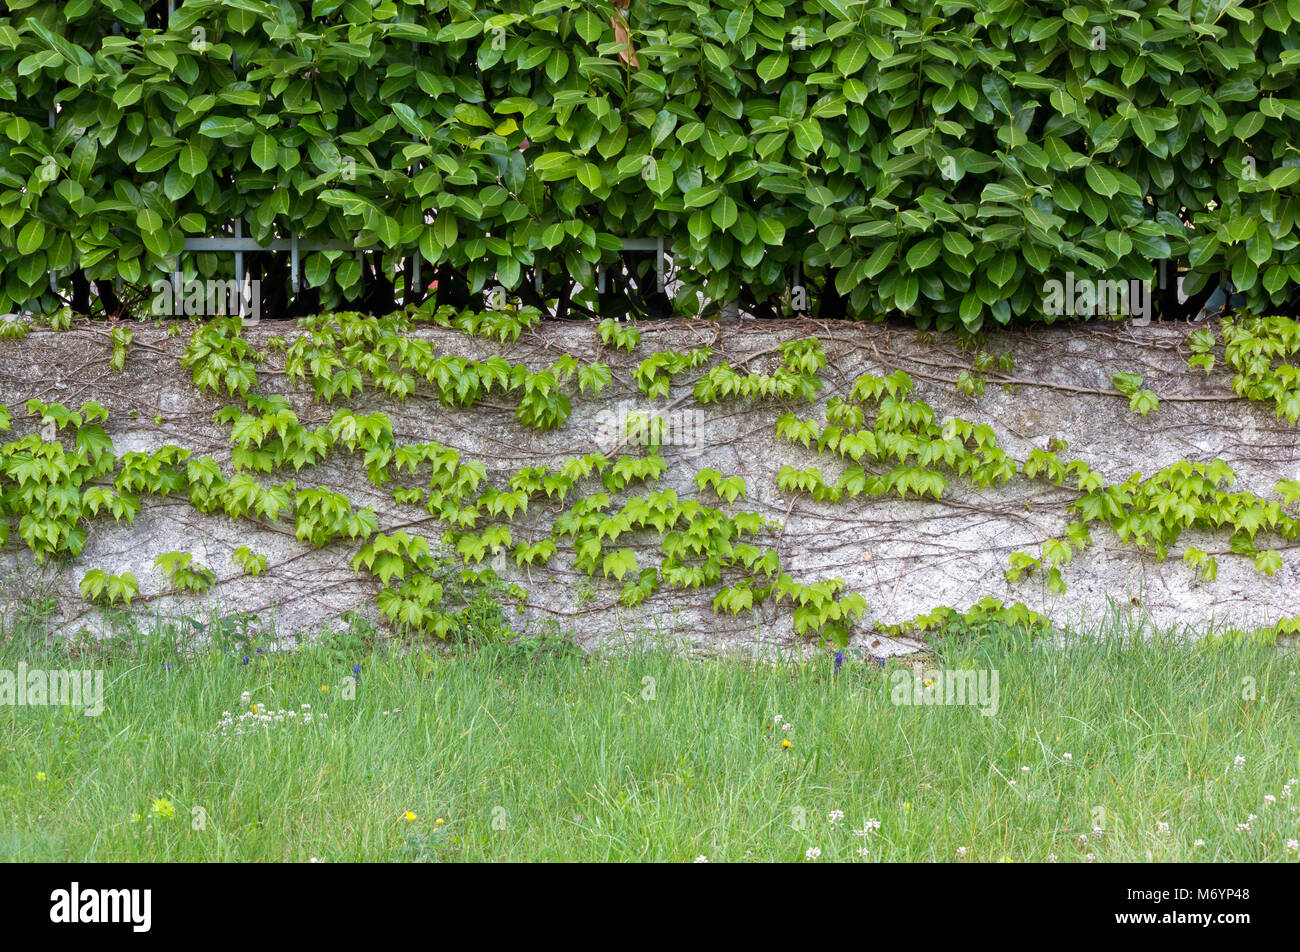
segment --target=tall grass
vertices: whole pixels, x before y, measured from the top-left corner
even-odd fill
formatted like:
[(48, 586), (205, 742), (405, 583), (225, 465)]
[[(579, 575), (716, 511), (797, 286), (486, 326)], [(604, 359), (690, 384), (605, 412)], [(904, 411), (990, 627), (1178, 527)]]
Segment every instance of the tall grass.
[[(998, 710), (992, 717), (973, 706), (894, 704), (895, 673), (907, 668), (848, 658), (837, 675), (830, 654), (802, 664), (691, 658), (656, 648), (595, 657), (539, 644), (494, 645), (458, 653), (390, 650), (353, 631), (300, 651), (259, 653), (246, 645), (177, 652), (173, 632), (93, 651), (49, 647), (13, 631), (0, 649), (0, 670), (27, 666), (102, 668), (107, 709), (97, 717), (58, 707), (0, 706), (0, 858), (21, 860), (624, 861), (960, 861), (1295, 860), (1287, 841), (1300, 837), (1297, 658), (1292, 652), (1255, 644), (1199, 649), (1181, 637), (1118, 625), (1052, 646), (1005, 628), (941, 642), (933, 665), (998, 673)], [(254, 704), (297, 715), (255, 727)]]

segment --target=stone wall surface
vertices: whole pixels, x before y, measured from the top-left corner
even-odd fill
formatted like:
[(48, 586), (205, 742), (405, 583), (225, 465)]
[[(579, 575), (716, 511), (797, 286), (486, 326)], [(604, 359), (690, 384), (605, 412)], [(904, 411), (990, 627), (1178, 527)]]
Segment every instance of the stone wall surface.
[[(973, 356), (949, 338), (886, 325), (696, 321), (641, 324), (643, 343), (631, 356), (602, 347), (590, 322), (544, 323), (507, 346), (422, 324), (413, 333), (431, 340), (437, 352), (482, 358), (496, 352), (539, 371), (563, 353), (610, 363), (615, 382), (599, 396), (573, 394), (573, 413), (564, 427), (543, 434), (515, 422), (515, 401), (497, 394), (472, 409), (447, 409), (426, 391), (399, 404), (370, 389), (349, 404), (359, 412), (386, 411), (401, 443), (435, 439), (485, 463), (496, 485), (521, 468), (603, 448), (601, 434), (621, 408), (652, 409), (630, 377), (639, 361), (655, 351), (711, 345), (715, 357), (755, 372), (775, 369), (782, 341), (815, 335), (830, 360), (817, 405), (729, 401), (700, 407), (690, 392), (698, 370), (680, 375), (660, 408), (672, 407), (686, 444), (662, 448), (669, 467), (659, 484), (704, 499), (691, 480), (704, 466), (744, 477), (749, 497), (723, 508), (758, 512), (785, 527), (772, 538), (786, 571), (801, 582), (839, 576), (870, 605), (853, 637), (879, 655), (909, 648), (875, 629), (945, 604), (963, 608), (985, 595), (1024, 603), (1060, 622), (1099, 621), (1111, 599), (1146, 613), (1159, 624), (1268, 623), (1300, 612), (1300, 559), (1279, 539), (1284, 565), (1272, 578), (1256, 573), (1252, 559), (1228, 554), (1227, 534), (1187, 534), (1181, 542), (1221, 554), (1218, 580), (1201, 583), (1175, 550), (1165, 562), (1122, 544), (1104, 524), (1092, 528), (1094, 543), (1063, 569), (1067, 592), (1055, 596), (1036, 578), (1012, 586), (1003, 578), (1010, 553), (1038, 549), (1073, 520), (1066, 510), (1078, 492), (1022, 477), (984, 490), (953, 474), (941, 501), (862, 496), (827, 505), (777, 490), (779, 467), (819, 465), (831, 484), (845, 464), (777, 437), (774, 421), (786, 410), (822, 420), (828, 397), (847, 396), (857, 375), (905, 369), (940, 419), (950, 415), (992, 426), (1005, 450), (1018, 460), (1055, 438), (1113, 482), (1183, 460), (1224, 459), (1237, 472), (1236, 488), (1271, 498), (1278, 479), (1300, 477), (1300, 434), (1268, 406), (1236, 398), (1227, 375), (1188, 369), (1187, 327), (1076, 326), (990, 334), (984, 350), (1014, 353), (1014, 371), (989, 374), (986, 392), (972, 399), (953, 385)], [(133, 572), (141, 582), (136, 609), (179, 619), (212, 612), (253, 612), (283, 635), (306, 634), (351, 609), (375, 616), (376, 580), (350, 568), (358, 543), (338, 541), (318, 550), (296, 539), (291, 520), (270, 525), (201, 514), (182, 496), (148, 497), (131, 526), (101, 515), (88, 524), (88, 545), (74, 562), (38, 564), (14, 533), (0, 554), (4, 602), (47, 594), (57, 599), (59, 632), (103, 631), (103, 612), (80, 599), (77, 583), (88, 568)], [(13, 410), (15, 435), (36, 429), (21, 405), (31, 397), (76, 408), (89, 399), (104, 404), (116, 453), (174, 444), (229, 462), (229, 428), (213, 424), (213, 413), (236, 400), (198, 392), (180, 359), (192, 328), (136, 324), (123, 373), (111, 369), (109, 327), (82, 323), (63, 333), (41, 328), (0, 346), (0, 400)], [(563, 546), (549, 566), (502, 574), (530, 592), (518, 626), (551, 619), (589, 645), (632, 632), (655, 632), (701, 646), (794, 643), (790, 606), (767, 604), (737, 616), (713, 613), (710, 592), (663, 589), (636, 610), (618, 606), (619, 585), (573, 569), (573, 548)], [(371, 485), (357, 456), (336, 451), (321, 465), (272, 477), (332, 488), (376, 511), (382, 531), (404, 528), (438, 542), (443, 528), (419, 506), (395, 504), (390, 487)], [(336, 409), (284, 375), (282, 353), (273, 350), (259, 368), (258, 394), (285, 394), (304, 424), (327, 424)], [(171, 594), (152, 561), (170, 550), (186, 550), (217, 572), (217, 585), (202, 597)], [(1112, 373), (1138, 372), (1161, 399), (1160, 410), (1141, 418), (1111, 385)], [(543, 539), (563, 506), (542, 502), (514, 521), (515, 541)], [(239, 544), (268, 555), (268, 572), (246, 577), (230, 560)], [(292, 340), (300, 332), (293, 324), (264, 322), (243, 332), (261, 350), (275, 333)], [(658, 564), (658, 538), (631, 540), (642, 567)]]

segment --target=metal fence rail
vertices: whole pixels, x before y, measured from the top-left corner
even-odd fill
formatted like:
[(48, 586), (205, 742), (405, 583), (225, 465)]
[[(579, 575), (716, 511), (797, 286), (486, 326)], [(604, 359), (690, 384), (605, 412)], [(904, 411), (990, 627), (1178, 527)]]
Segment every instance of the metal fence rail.
[[(241, 288), (245, 285), (245, 253), (289, 251), (291, 288), (295, 294), (302, 290), (302, 254), (327, 251), (363, 253), (383, 253), (386, 249), (380, 246), (356, 246), (344, 240), (314, 241), (304, 240), (295, 235), (285, 238), (276, 238), (265, 244), (243, 235), (242, 220), (235, 220), (233, 235), (225, 235), (185, 238), (182, 253), (233, 253), (236, 285)], [(621, 251), (655, 253), (657, 290), (665, 291), (667, 266), (666, 239), (661, 236), (653, 238), (622, 238), (619, 246)], [(408, 299), (420, 285), (421, 258), (417, 255), (411, 259), (410, 283), (406, 290)], [(179, 256), (171, 278), (178, 293), (184, 282)], [(606, 289), (606, 273), (604, 268), (596, 266), (597, 293), (604, 293)], [(59, 293), (59, 271), (49, 270), (49, 284), (52, 293)], [(539, 294), (542, 290), (542, 271), (535, 267), (535, 287)], [(242, 317), (244, 300), (240, 296), (240, 313)], [(115, 284), (120, 288), (120, 279), (115, 279)]]
[[(254, 252), (277, 251), (290, 253), (290, 274), (292, 290), (296, 293), (301, 290), (301, 254), (321, 251), (380, 252), (386, 250), (378, 246), (355, 246), (343, 240), (318, 241), (305, 241), (294, 235), (263, 244), (242, 234), (242, 220), (235, 220), (234, 235), (224, 236), (186, 238), (183, 252), (233, 252), (235, 257), (235, 277), (237, 286), (242, 287), (245, 281), (244, 254)], [(652, 238), (620, 238), (620, 251), (654, 252), (656, 257), (656, 278), (658, 291), (665, 290), (666, 254), (666, 242), (663, 236)], [(411, 259), (411, 286), (406, 289), (408, 296), (419, 286), (421, 259), (417, 256)], [(602, 294), (606, 289), (606, 269), (596, 266), (597, 292)], [(535, 288), (540, 293), (542, 289), (542, 275), (540, 269), (535, 268)], [(183, 279), (182, 272), (177, 270), (173, 279), (178, 286)], [(51, 271), (51, 284), (54, 285), (55, 277)]]
[[(188, 238), (184, 242), (184, 252), (235, 252), (236, 281), (243, 284), (243, 253), (248, 252), (271, 251), (289, 251), (291, 263), (291, 283), (295, 292), (300, 290), (301, 267), (301, 253), (323, 251), (383, 252), (384, 248), (377, 246), (354, 246), (342, 240), (319, 242), (302, 241), (295, 235), (285, 239), (274, 239), (268, 244), (260, 244), (254, 239), (242, 236), (242, 223), (236, 220), (234, 236)], [(620, 238), (620, 251), (652, 251), (656, 253), (656, 273), (659, 290), (663, 290), (666, 254), (665, 238)], [(420, 259), (416, 256), (413, 260), (413, 284), (419, 284)], [(598, 267), (598, 291), (605, 291), (604, 270)], [(539, 292), (541, 276), (539, 270), (536, 279)]]

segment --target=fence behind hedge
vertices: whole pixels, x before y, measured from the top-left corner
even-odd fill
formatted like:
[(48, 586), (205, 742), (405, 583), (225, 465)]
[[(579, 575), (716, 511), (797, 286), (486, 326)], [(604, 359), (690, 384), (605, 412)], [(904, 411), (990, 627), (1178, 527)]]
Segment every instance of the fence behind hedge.
[[(448, 293), (470, 294), (498, 281), (528, 299), (594, 295), (593, 267), (603, 263), (638, 308), (655, 292), (654, 261), (620, 251), (620, 239), (665, 237), (686, 299), (737, 300), (758, 313), (782, 313), (797, 279), (815, 314), (874, 317), (901, 311), (925, 325), (969, 327), (1040, 317), (1044, 283), (1066, 275), (1152, 280), (1161, 266), (1188, 270), (1183, 289), (1203, 298), (1223, 273), (1255, 308), (1295, 312), (1300, 273), (1296, 218), (1300, 181), (1300, 0), (1257, 3), (1021, 0), (719, 0), (633, 0), (626, 13), (632, 51), (616, 39), (611, 4), (587, 0), (487, 3), (421, 0), (185, 0), (174, 9), (122, 0), (10, 1), (0, 20), (0, 308), (58, 306), (49, 271), (81, 309), (118, 299), (109, 288), (140, 288), (178, 267), (205, 275), (229, 275), (229, 255), (181, 254), (187, 237), (230, 234), (236, 218), (261, 243), (288, 236), (381, 249), (370, 273), (350, 251), (312, 252), (301, 264), (313, 307), (356, 301), (366, 282), (411, 283), (417, 256)], [(1167, 281), (1164, 312), (1178, 311)]]

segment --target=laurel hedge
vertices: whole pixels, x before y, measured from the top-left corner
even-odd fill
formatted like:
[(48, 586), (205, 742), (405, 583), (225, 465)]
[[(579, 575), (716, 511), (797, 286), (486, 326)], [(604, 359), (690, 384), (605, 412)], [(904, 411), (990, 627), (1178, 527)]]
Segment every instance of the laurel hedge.
[[(593, 307), (598, 263), (643, 307), (654, 291), (652, 259), (618, 250), (620, 238), (665, 237), (680, 284), (679, 307), (736, 300), (762, 314), (789, 313), (792, 285), (815, 314), (871, 318), (905, 314), (923, 326), (976, 328), (1041, 317), (1042, 284), (1067, 272), (1107, 279), (1154, 279), (1161, 267), (1187, 271), (1184, 291), (1207, 293), (1224, 274), (1254, 309), (1294, 310), (1300, 278), (1296, 207), (1300, 188), (1300, 0), (1149, 0), (716, 0), (634, 0), (624, 13), (598, 0), (182, 0), (168, 19), (168, 4), (121, 0), (9, 1), (0, 21), (0, 310), (59, 307), (71, 281), (81, 310), (175, 269), (186, 236), (228, 234), (237, 215), (258, 241), (291, 235), (382, 250), (367, 259), (346, 250), (306, 254), (303, 272), (313, 307), (355, 301), (368, 280), (403, 286), (413, 258), (466, 294), (500, 283), (527, 300), (577, 297)], [(191, 252), (179, 258), (189, 274), (229, 275), (230, 256)], [(60, 272), (60, 296), (50, 291), (49, 270)], [(631, 51), (615, 34), (625, 17)]]

